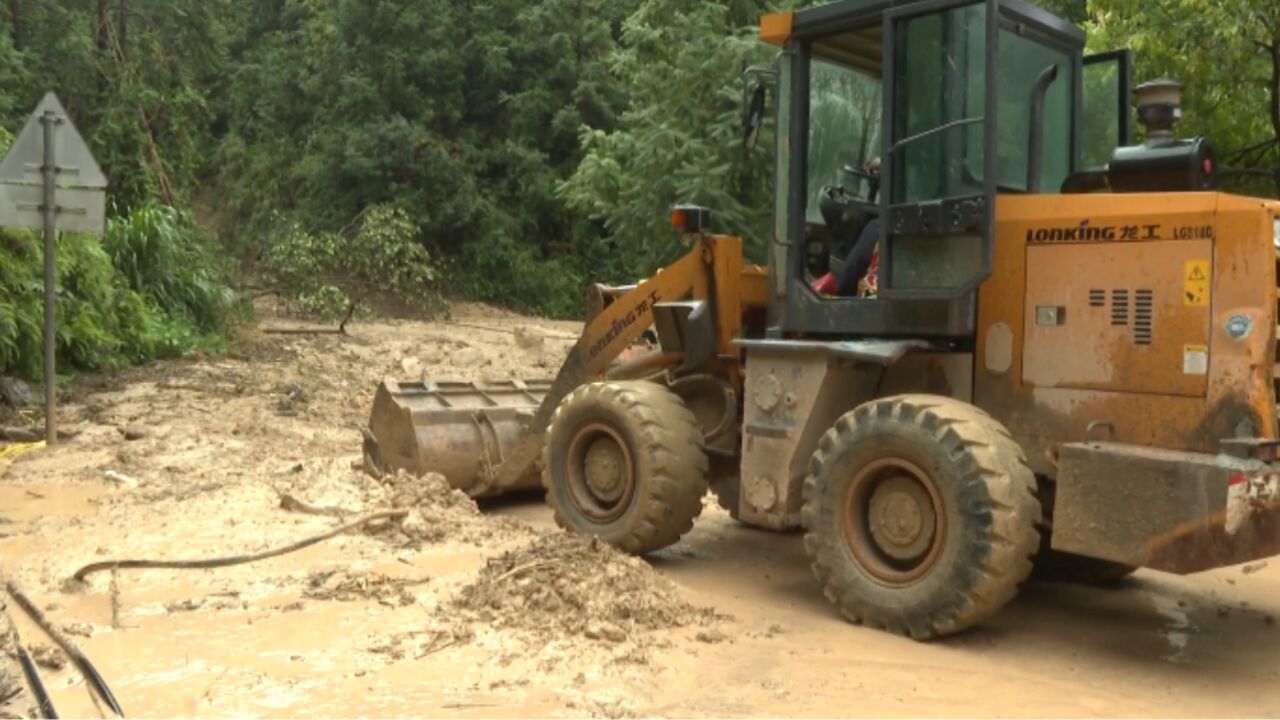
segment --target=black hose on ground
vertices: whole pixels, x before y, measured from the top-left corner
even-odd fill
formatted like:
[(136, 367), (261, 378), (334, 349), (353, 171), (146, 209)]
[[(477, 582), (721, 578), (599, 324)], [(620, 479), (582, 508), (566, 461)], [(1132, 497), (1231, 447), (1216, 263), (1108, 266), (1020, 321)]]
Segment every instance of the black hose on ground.
[(37, 700), (41, 717), (50, 720), (57, 720), (59, 716), (43, 683), (34, 662), (17, 637), (15, 632), (15, 642), (17, 646), (17, 655), (27, 682)]
[(90, 661), (76, 645), (67, 638), (21, 590), (12, 580), (5, 580), (5, 589), (24, 612), (52, 638), (67, 655), (80, 671), (97, 696), (118, 716), (123, 717), (124, 713), (104, 680)]
[(252, 562), (285, 554), (313, 545), (374, 521), (401, 518), (408, 514), (408, 510), (400, 509), (372, 513), (322, 534), (310, 537), (283, 547), (252, 554), (193, 560), (111, 560), (92, 563), (77, 570), (72, 577), (76, 580), (83, 582), (88, 575), (104, 570), (117, 569), (206, 569), (224, 567)]

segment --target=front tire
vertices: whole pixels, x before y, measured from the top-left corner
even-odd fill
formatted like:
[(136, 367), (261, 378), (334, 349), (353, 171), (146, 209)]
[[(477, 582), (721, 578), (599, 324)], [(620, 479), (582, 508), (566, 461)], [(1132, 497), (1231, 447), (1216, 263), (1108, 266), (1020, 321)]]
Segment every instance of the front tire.
[(1035, 495), (1035, 479), (1020, 448), (1001, 424), (972, 405), (942, 397), (909, 394), (870, 402), (841, 417), (819, 442), (804, 489), (803, 521), (806, 547), (815, 573), (826, 594), (848, 620), (924, 640), (958, 632), (983, 620), (1008, 603), (1030, 572), (1040, 538), (1035, 528), (1042, 511)]
[(707, 489), (708, 462), (697, 421), (679, 397), (663, 386), (643, 381), (616, 381), (583, 385), (562, 401), (550, 423), (543, 455), (543, 483), (558, 525), (567, 530), (596, 536), (621, 549), (638, 556), (671, 545), (692, 527)]

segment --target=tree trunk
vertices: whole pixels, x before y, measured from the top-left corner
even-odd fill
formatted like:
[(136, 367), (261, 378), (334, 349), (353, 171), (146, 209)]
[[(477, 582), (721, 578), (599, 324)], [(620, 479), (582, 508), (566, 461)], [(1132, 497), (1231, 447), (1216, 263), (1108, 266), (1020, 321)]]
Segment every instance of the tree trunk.
[(8, 10), (11, 27), (11, 37), (14, 48), (18, 50), (22, 49), (21, 17), (20, 8), (20, 0), (9, 0), (8, 5)]
[(96, 7), (96, 28), (95, 37), (97, 54), (100, 62), (105, 63), (110, 47), (109, 37), (110, 27), (109, 7), (108, 0), (97, 0)]
[(127, 60), (129, 55), (129, 41), (128, 37), (129, 13), (129, 0), (119, 0), (118, 9), (118, 30), (119, 46), (122, 60)]
[[(1272, 65), (1272, 75), (1269, 89), (1270, 99), (1270, 118), (1277, 142), (1280, 143), (1280, 37), (1276, 37), (1269, 48)], [(1276, 187), (1276, 196), (1280, 199), (1280, 145), (1276, 149), (1277, 160), (1274, 175)]]

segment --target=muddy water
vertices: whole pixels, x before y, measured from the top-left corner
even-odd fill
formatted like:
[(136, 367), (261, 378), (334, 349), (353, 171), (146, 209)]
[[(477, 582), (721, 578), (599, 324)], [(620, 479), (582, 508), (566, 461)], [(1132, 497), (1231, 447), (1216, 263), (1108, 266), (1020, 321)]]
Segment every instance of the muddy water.
[[(531, 531), (495, 521), (491, 533), (480, 524), (435, 544), (359, 532), (261, 563), (207, 571), (121, 571), (114, 614), (110, 573), (99, 574), (82, 593), (63, 593), (62, 581), (83, 563), (114, 557), (204, 557), (272, 548), (331, 527), (333, 520), (281, 512), (278, 492), (362, 511), (379, 505), (378, 489), (349, 467), (360, 451), (357, 432), (377, 378), (401, 374), (413, 358), (432, 376), (469, 378), (555, 366), (544, 351), (512, 350), (508, 329), (523, 320), (483, 313), (458, 319), (494, 328), (489, 332), (434, 323), (364, 324), (349, 338), (263, 340), (259, 349), (214, 362), (163, 364), (126, 374), (81, 395), (66, 421), (83, 429), (74, 443), (0, 466), (0, 564), (61, 624), (91, 634), (74, 636), (98, 666), (130, 717), (271, 717), (398, 716), (518, 717), (725, 716), (1277, 716), (1280, 705), (1280, 561), (1248, 573), (1237, 567), (1186, 578), (1143, 572), (1116, 589), (1033, 585), (991, 623), (959, 637), (926, 645), (849, 625), (825, 602), (810, 575), (798, 535), (752, 531), (710, 506), (687, 539), (651, 559), (689, 603), (732, 615), (709, 635), (692, 626), (660, 629), (620, 642), (497, 631), (478, 623), (456, 638), (449, 602), (490, 559), (553, 525), (538, 499), (488, 503), (486, 514), (522, 520)], [(74, 669), (44, 672), (63, 716), (99, 716)], [(451, 352), (476, 346), (487, 360), (476, 366), (451, 365)], [(29, 622), (18, 621), (27, 644), (47, 644)], [(137, 485), (106, 482), (108, 468), (129, 475)], [(144, 438), (125, 442), (120, 427), (141, 425)], [(551, 334), (572, 334), (570, 324), (535, 323)], [(344, 592), (317, 595), (337, 578)], [(406, 582), (403, 594), (378, 590)]]

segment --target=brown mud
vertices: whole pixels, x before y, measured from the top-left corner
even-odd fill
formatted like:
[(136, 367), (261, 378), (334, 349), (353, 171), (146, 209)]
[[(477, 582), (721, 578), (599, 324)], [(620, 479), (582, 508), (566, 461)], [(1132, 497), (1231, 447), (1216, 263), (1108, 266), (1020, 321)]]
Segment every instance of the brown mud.
[[(82, 377), (71, 387), (59, 418), (77, 437), (55, 448), (0, 461), (0, 565), (88, 653), (130, 717), (271, 717), (398, 716), (502, 717), (751, 716), (1272, 716), (1280, 714), (1280, 561), (1181, 578), (1142, 571), (1115, 589), (1034, 584), (987, 626), (928, 645), (849, 625), (827, 604), (809, 571), (798, 535), (761, 532), (737, 524), (711, 500), (687, 538), (643, 562), (557, 530), (538, 496), (475, 503), (432, 477), (372, 479), (359, 471), (360, 435), (376, 384), (384, 375), (474, 379), (550, 377), (578, 329), (577, 324), (532, 320), (477, 306), (462, 306), (452, 322), (383, 321), (351, 324), (349, 336), (246, 335), (228, 357), (159, 363), (113, 375)], [(282, 509), (284, 496), (354, 515), (395, 507), (410, 508), (409, 516), (258, 563), (212, 570), (126, 570), (98, 573), (74, 593), (63, 581), (85, 563), (114, 558), (188, 559), (256, 552), (287, 544), (341, 524), (345, 519)], [(70, 666), (40, 669), (63, 716), (100, 716), (78, 673)], [(14, 615), (24, 646), (52, 645), (29, 620)], [(25, 695), (0, 703), (0, 713), (25, 713), (34, 703)], [(12, 684), (15, 663), (0, 664), (0, 698)], [(264, 307), (265, 325), (285, 324)]]

